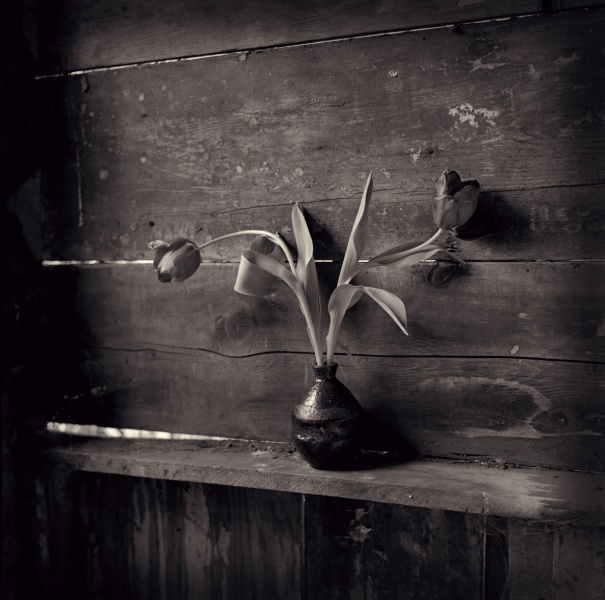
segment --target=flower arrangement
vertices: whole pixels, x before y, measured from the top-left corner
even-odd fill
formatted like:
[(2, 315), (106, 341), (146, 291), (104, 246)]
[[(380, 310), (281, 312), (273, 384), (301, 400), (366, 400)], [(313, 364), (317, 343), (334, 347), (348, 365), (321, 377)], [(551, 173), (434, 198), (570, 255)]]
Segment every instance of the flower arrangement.
[(202, 250), (210, 245), (235, 236), (256, 236), (248, 250), (243, 252), (234, 288), (239, 293), (255, 296), (266, 296), (276, 291), (281, 281), (295, 293), (305, 319), (317, 366), (328, 365), (334, 362), (337, 338), (345, 313), (365, 294), (383, 308), (407, 336), (407, 318), (404, 304), (397, 296), (386, 290), (350, 283), (358, 274), (370, 268), (384, 266), (402, 269), (446, 251), (434, 243), (445, 232), (461, 226), (469, 220), (476, 208), (480, 189), (478, 181), (462, 181), (457, 172), (446, 170), (438, 179), (432, 204), (433, 218), (438, 228), (437, 232), (424, 242), (405, 243), (389, 249), (363, 263), (359, 262), (364, 247), (369, 209), (373, 186), (372, 173), (368, 177), (358, 211), (351, 232), (337, 284), (328, 301), (329, 327), (326, 337), (326, 356), (324, 361), (320, 295), (313, 251), (313, 242), (300, 207), (297, 203), (292, 210), (292, 222), (298, 257), (296, 262), (286, 242), (279, 235), (260, 230), (245, 230), (223, 235), (200, 245), (190, 240), (181, 238), (168, 242), (156, 240), (147, 245), (156, 251), (154, 265), (158, 279), (162, 282), (182, 282), (195, 273), (201, 262)]

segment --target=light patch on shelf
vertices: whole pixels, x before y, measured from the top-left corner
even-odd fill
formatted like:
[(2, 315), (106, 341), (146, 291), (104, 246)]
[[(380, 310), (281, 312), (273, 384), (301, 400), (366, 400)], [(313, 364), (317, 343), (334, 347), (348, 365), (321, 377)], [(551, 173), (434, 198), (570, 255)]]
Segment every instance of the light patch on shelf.
[(134, 265), (143, 264), (148, 265), (153, 264), (153, 260), (76, 260), (42, 260), (42, 267), (55, 266), (89, 265)]
[(229, 441), (236, 440), (236, 438), (178, 433), (122, 428), (105, 427), (94, 425), (77, 424), (56, 422), (47, 422), (47, 431), (54, 433), (73, 435), (88, 437), (111, 438), (136, 439), (177, 440)]

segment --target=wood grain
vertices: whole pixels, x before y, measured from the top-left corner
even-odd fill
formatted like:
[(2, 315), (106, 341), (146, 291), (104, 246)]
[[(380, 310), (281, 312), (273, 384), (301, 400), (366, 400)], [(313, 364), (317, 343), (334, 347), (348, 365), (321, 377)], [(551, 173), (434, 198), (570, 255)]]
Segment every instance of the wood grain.
[(485, 520), (484, 529), (485, 527), (484, 550), (485, 557), (484, 564), (484, 600), (510, 600), (510, 591), (508, 578), (509, 570), (508, 527), (509, 520), (505, 518), (487, 516)]
[(548, 520), (561, 524), (572, 522), (584, 526), (605, 524), (603, 474), (579, 473), (536, 469), (512, 468), (486, 463), (436, 460), (417, 460), (404, 462), (382, 457), (368, 456), (346, 471), (319, 471), (312, 468), (295, 453), (291, 445), (226, 441), (221, 443), (182, 441), (67, 438), (46, 451), (43, 463), (51, 467), (62, 466), (70, 470), (199, 483), (205, 483), (371, 501), (415, 507), (536, 520)]
[[(78, 534), (64, 553), (49, 556), (50, 564), (58, 576), (49, 581), (50, 597), (59, 598), (61, 594), (76, 591), (63, 559), (81, 566), (76, 573), (79, 597), (171, 599), (176, 598), (300, 598), (300, 497), (292, 494), (209, 485), (195, 485), (180, 482), (100, 474), (80, 473), (74, 485), (75, 509), (68, 520), (63, 513), (54, 521), (53, 535), (60, 539), (59, 527), (68, 526)], [(55, 500), (70, 501), (68, 497), (60, 496)]]
[(515, 520), (509, 520), (508, 526), (509, 546), (508, 581), (511, 600), (520, 600), (528, 597), (528, 589), (531, 597), (553, 598), (553, 581), (554, 577), (553, 566), (553, 529), (552, 524), (527, 522)]
[[(518, 464), (589, 470), (603, 470), (602, 370), (601, 365), (512, 359), (343, 357), (338, 376), (359, 399), (367, 414), (364, 446), (405, 453), (411, 448), (427, 456), (462, 456)], [(269, 354), (235, 359), (197, 351), (120, 350), (88, 350), (80, 366), (89, 381), (81, 393), (62, 399), (51, 420), (120, 427), (239, 438), (284, 441), (290, 438), (290, 411), (312, 381), (311, 355)]]
[(605, 597), (605, 557), (603, 551), (605, 544), (605, 527), (577, 527), (575, 528), (559, 528), (554, 530), (554, 537), (553, 564), (554, 578), (555, 600), (560, 600), (578, 598), (594, 598)]
[[(390, 36), (255, 52), (243, 60), (230, 55), (40, 81), (44, 166), (43, 170), (45, 259), (135, 259), (147, 257), (146, 243), (154, 238), (193, 237), (200, 242), (243, 227), (259, 227), (283, 233), (290, 239), (290, 211), (295, 200), (303, 203), (313, 219), (319, 258), (342, 255), (368, 172), (375, 169), (376, 191), (366, 252), (371, 255), (404, 240), (429, 237), (434, 230), (428, 206), (435, 180), (445, 168), (456, 168), (464, 178), (478, 178), (484, 189), (483, 217), (491, 226), (492, 237), (462, 244), (467, 259), (566, 259), (603, 257), (602, 230), (603, 137), (596, 124), (603, 109), (601, 40), (597, 33), (605, 12), (591, 11), (466, 26), (456, 33), (441, 29)], [(231, 244), (218, 249), (220, 257), (231, 259), (239, 254)]]
[[(61, 71), (189, 56), (303, 42), (386, 31), (538, 12), (543, 9), (543, 3), (536, 0), (521, 0), (474, 2), (437, 1), (423, 2), (409, 0), (384, 6), (369, 1), (353, 2), (331, 0), (297, 1), (277, 3), (266, 0), (188, 2), (180, 0), (170, 2), (131, 0), (127, 3), (112, 0), (76, 2), (72, 0), (53, 0), (39, 5), (39, 29), (41, 65), (45, 71)], [(566, 2), (558, 2), (558, 9), (565, 8)], [(573, 2), (581, 6), (587, 2)]]
[[(377, 600), (400, 598), (412, 600), (444, 598), (448, 600), (478, 598), (482, 596), (482, 567), (483, 561), (482, 516), (459, 513), (449, 513), (416, 508), (312, 496), (305, 501), (305, 514), (308, 522), (314, 524), (306, 532), (305, 544), (307, 561), (307, 591), (310, 597), (319, 599), (349, 598), (353, 599), (370, 598)], [(325, 556), (339, 556), (338, 562), (325, 560)]]
[[(602, 298), (605, 294), (605, 276), (603, 263), (472, 263), (453, 271), (429, 263), (402, 270), (383, 268), (369, 270), (355, 279), (355, 283), (387, 289), (402, 299), (407, 308), (409, 337), (404, 335), (385, 312), (366, 297), (346, 314), (339, 338), (338, 352), (358, 355), (504, 357), (605, 362), (605, 338), (602, 333)], [(49, 280), (65, 284), (72, 291), (73, 312), (64, 309), (64, 331), (75, 330), (84, 346), (165, 352), (210, 352), (232, 357), (274, 352), (312, 352), (305, 323), (294, 294), (284, 286), (270, 296), (259, 298), (240, 295), (232, 289), (237, 275), (237, 265), (207, 264), (183, 285), (158, 283), (151, 265), (69, 268), (61, 267), (48, 270)], [(323, 295), (324, 336), (328, 327), (327, 304), (339, 274), (339, 265), (320, 264), (318, 269)], [(451, 277), (437, 286), (443, 274)]]

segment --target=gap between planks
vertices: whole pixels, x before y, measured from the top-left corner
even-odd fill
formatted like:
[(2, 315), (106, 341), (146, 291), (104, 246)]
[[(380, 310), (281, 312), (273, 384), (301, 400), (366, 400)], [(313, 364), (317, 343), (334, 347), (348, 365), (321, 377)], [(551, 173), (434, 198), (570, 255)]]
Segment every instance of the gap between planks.
[(41, 74), (36, 75), (33, 79), (40, 80), (51, 79), (139, 68), (168, 64), (197, 61), (228, 56), (246, 56), (252, 53), (346, 42), (363, 39), (401, 35), (417, 32), (445, 29), (451, 29), (468, 25), (499, 22), (543, 16), (545, 12), (535, 12), (517, 15), (465, 21), (457, 23), (391, 30), (366, 34), (353, 35), (300, 42), (279, 44), (268, 46), (260, 46), (243, 50), (235, 49), (227, 51), (165, 59), (161, 59), (128, 63), (122, 65), (102, 66), (57, 73)]

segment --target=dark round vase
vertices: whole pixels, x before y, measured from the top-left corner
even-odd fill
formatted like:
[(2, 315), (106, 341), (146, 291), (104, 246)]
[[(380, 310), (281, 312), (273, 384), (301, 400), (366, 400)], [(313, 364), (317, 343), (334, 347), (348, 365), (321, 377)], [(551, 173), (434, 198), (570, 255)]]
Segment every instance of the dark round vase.
[(363, 412), (362, 408), (349, 389), (336, 378), (337, 363), (323, 366), (312, 365), (316, 381), (292, 411), (292, 440), (297, 450), (310, 465), (317, 469), (340, 469), (350, 467), (358, 452), (358, 435)]

